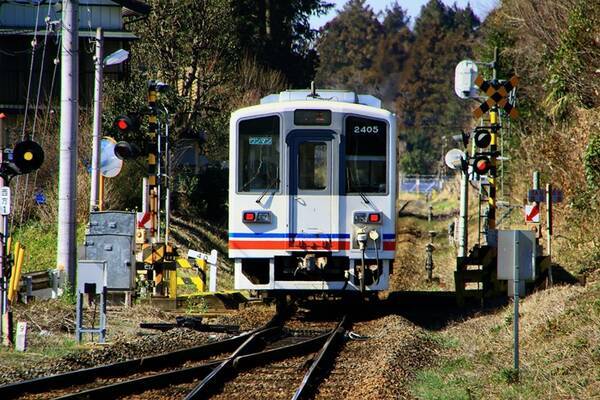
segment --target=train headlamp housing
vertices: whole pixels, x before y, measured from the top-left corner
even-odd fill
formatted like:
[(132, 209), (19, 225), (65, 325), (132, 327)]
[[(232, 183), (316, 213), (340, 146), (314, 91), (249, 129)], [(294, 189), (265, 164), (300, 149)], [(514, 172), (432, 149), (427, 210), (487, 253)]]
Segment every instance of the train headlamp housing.
[(270, 211), (243, 211), (242, 215), (242, 219), (244, 223), (259, 223), (266, 224), (271, 223), (272, 218)]
[(364, 224), (368, 223), (368, 213), (366, 212), (355, 212), (353, 218), (354, 224)]
[(381, 212), (364, 212), (355, 212), (353, 218), (354, 224), (381, 224), (382, 220)]

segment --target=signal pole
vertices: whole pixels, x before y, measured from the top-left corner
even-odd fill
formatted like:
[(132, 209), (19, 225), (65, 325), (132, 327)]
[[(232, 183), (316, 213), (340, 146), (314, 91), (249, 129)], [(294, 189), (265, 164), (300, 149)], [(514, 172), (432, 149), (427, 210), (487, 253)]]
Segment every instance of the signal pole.
[(78, 115), (78, 72), (79, 53), (78, 36), (78, 0), (63, 0), (62, 21), (61, 74), (61, 110), (59, 170), (58, 221), (57, 268), (65, 270), (69, 284), (73, 286), (75, 282), (76, 248), (76, 199)]
[[(497, 136), (499, 131), (498, 116), (499, 114), (498, 109), (495, 105), (490, 111), (491, 140), (490, 145), (490, 150), (491, 156), (490, 158), (491, 166), (488, 178), (489, 183), (488, 210), (488, 238), (489, 236), (489, 232), (496, 229), (496, 188), (497, 166), (496, 154), (497, 150)], [(498, 48), (494, 47), (494, 57), (492, 63), (492, 80), (496, 82), (497, 76)]]
[(102, 28), (98, 27), (96, 32), (95, 45), (96, 43), (95, 62), (95, 75), (94, 98), (93, 128), (92, 141), (91, 183), (90, 202), (90, 212), (99, 209), (99, 195), (100, 173), (100, 136), (102, 120), (103, 98), (103, 63), (104, 65), (103, 33)]

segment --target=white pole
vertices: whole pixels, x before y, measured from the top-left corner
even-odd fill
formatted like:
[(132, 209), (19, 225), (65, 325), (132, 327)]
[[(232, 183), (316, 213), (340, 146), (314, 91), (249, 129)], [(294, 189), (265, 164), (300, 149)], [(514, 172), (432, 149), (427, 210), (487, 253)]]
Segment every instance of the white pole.
[(67, 275), (69, 284), (73, 287), (75, 280), (76, 250), (76, 206), (77, 150), (78, 122), (78, 64), (79, 60), (78, 39), (78, 0), (63, 0), (62, 21), (61, 76), (61, 98), (59, 176), (57, 266), (59, 270), (64, 269)]
[(166, 116), (165, 131), (165, 181), (166, 185), (165, 204), (165, 243), (169, 244), (170, 214), (170, 187), (171, 183), (170, 172), (170, 166), (169, 127), (169, 116), (167, 112)]
[(460, 195), (460, 210), (458, 228), (458, 257), (466, 257), (467, 253), (468, 243), (468, 172), (463, 170), (461, 173), (461, 181), (460, 185), (461, 190)]
[(519, 377), (519, 318), (520, 274), (519, 266), (520, 248), (520, 232), (515, 230), (514, 233), (514, 273), (513, 277), (514, 283), (514, 310), (513, 333), (514, 337), (513, 366), (518, 381)]
[(99, 204), (99, 200), (100, 160), (100, 140), (102, 119), (103, 103), (103, 60), (104, 56), (103, 41), (103, 35), (102, 28), (98, 27), (96, 33), (95, 73), (94, 100), (93, 125), (92, 146), (91, 181), (90, 204), (90, 211), (98, 210)]

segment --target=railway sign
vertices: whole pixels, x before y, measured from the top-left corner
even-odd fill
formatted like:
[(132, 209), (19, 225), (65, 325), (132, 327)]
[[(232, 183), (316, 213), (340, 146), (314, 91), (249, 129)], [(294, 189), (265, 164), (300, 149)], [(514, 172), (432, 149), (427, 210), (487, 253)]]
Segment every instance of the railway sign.
[(482, 76), (478, 75), (474, 82), (489, 98), (473, 111), (474, 118), (480, 118), (485, 113), (489, 111), (494, 105), (504, 109), (508, 113), (509, 117), (514, 119), (518, 117), (519, 114), (517, 109), (508, 101), (508, 95), (518, 84), (519, 80), (518, 76), (514, 75), (507, 81), (501, 83), (494, 80), (484, 80)]
[(540, 221), (540, 212), (539, 205), (537, 204), (534, 204), (530, 205), (525, 205), (525, 216), (526, 222), (531, 223), (539, 223)]
[[(546, 189), (530, 189), (528, 192), (528, 202), (537, 202), (539, 203), (546, 202)], [(562, 190), (558, 189), (552, 189), (551, 199), (552, 203), (558, 203), (562, 202), (564, 197)]]
[(6, 186), (0, 188), (0, 215), (1, 215), (5, 216), (10, 214), (11, 209), (11, 194), (10, 187)]

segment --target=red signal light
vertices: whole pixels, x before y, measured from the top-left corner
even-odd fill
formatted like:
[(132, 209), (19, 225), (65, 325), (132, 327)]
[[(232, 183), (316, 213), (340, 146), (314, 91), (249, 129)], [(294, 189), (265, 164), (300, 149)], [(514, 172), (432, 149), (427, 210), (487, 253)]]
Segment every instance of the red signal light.
[(380, 213), (370, 213), (368, 219), (370, 223), (378, 223), (381, 221), (381, 217)]
[(129, 125), (125, 119), (119, 119), (117, 122), (117, 127), (121, 130), (127, 130), (129, 126)]
[(475, 159), (474, 165), (474, 171), (479, 175), (483, 175), (487, 173), (491, 168), (491, 160), (484, 156), (483, 157), (479, 157)]
[(124, 115), (119, 115), (114, 121), (114, 126), (120, 133), (124, 134), (133, 131), (135, 132), (139, 130), (140, 124), (139, 115), (135, 113), (131, 113)]
[(245, 212), (243, 215), (243, 221), (246, 222), (254, 222), (256, 217), (255, 213), (253, 212)]

